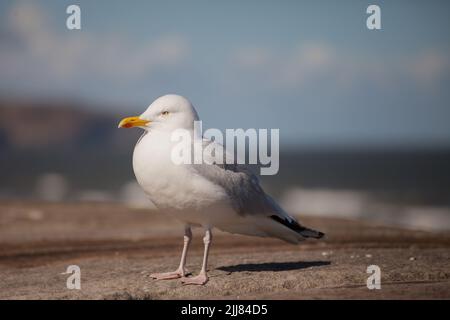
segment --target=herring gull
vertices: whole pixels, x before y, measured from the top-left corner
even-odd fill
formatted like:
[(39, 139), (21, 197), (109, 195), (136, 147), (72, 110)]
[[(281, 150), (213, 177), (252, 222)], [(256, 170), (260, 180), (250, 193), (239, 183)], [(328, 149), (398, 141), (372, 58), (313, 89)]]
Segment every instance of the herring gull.
[[(202, 285), (208, 281), (207, 266), (209, 250), (212, 239), (212, 231), (214, 227), (226, 232), (263, 237), (275, 237), (291, 243), (297, 243), (306, 238), (321, 238), (324, 233), (304, 227), (288, 214), (268, 195), (263, 190), (256, 176), (244, 164), (219, 164), (212, 161), (205, 161), (201, 164), (176, 164), (171, 157), (175, 142), (171, 136), (176, 129), (183, 129), (192, 135), (193, 140), (200, 139), (203, 146), (213, 144), (215, 148), (222, 149), (225, 156), (229, 155), (222, 145), (204, 138), (194, 136), (194, 122), (199, 120), (198, 114), (191, 103), (186, 98), (176, 95), (165, 95), (155, 100), (141, 116), (124, 118), (119, 124), (120, 129), (136, 127), (143, 129), (144, 133), (136, 144), (133, 154), (133, 169), (139, 184), (155, 205), (180, 221), (184, 224), (184, 243), (180, 265), (176, 271), (150, 274), (154, 278), (160, 280), (182, 278), (182, 283)], [(192, 237), (191, 227), (200, 226), (205, 229), (203, 262), (200, 274), (189, 278), (185, 267), (187, 253)]]

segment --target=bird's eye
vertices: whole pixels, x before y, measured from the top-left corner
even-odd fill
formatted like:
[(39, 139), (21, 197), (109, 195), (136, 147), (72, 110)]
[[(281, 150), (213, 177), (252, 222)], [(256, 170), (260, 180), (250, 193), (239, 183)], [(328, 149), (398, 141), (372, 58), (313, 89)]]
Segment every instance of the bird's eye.
[(164, 111), (160, 114), (164, 116), (170, 115), (169, 114), (169, 112), (168, 111)]

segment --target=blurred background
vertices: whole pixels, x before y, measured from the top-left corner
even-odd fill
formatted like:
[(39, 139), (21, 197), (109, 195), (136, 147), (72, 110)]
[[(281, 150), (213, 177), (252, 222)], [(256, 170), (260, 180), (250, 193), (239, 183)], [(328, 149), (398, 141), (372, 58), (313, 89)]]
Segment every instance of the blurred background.
[[(68, 30), (66, 9), (73, 1), (3, 1), (0, 6), (0, 201), (105, 202), (117, 202), (135, 206), (152, 207), (135, 182), (131, 164), (132, 151), (140, 130), (117, 130), (117, 123), (122, 117), (140, 114), (158, 96), (173, 92), (188, 97), (196, 107), (203, 122), (203, 128), (280, 128), (280, 170), (277, 175), (261, 177), (265, 188), (290, 212), (297, 214), (367, 219), (386, 224), (426, 230), (450, 230), (450, 2), (446, 1), (230, 1), (76, 1), (81, 8), (81, 30)], [(366, 28), (366, 7), (376, 2), (381, 8), (382, 30), (371, 31)]]

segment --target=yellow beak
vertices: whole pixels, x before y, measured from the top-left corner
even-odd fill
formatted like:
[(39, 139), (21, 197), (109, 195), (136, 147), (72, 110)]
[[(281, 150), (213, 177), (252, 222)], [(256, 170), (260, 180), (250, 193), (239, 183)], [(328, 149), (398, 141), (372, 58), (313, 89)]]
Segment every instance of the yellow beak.
[(121, 120), (118, 126), (118, 128), (126, 128), (139, 127), (147, 125), (150, 121), (148, 120), (140, 119), (140, 118), (136, 116), (137, 117), (128, 117)]

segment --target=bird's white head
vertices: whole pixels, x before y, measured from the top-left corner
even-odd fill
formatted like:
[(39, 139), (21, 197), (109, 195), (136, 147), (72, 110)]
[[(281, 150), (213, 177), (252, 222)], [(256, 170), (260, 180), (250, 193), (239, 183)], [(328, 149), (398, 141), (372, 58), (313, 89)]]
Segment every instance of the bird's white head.
[(199, 119), (196, 111), (188, 99), (178, 95), (170, 94), (158, 98), (148, 107), (146, 111), (139, 116), (125, 118), (121, 120), (118, 127), (121, 128), (127, 128), (138, 127), (148, 131), (150, 128), (159, 130), (172, 131), (178, 129), (193, 129), (194, 121)]

